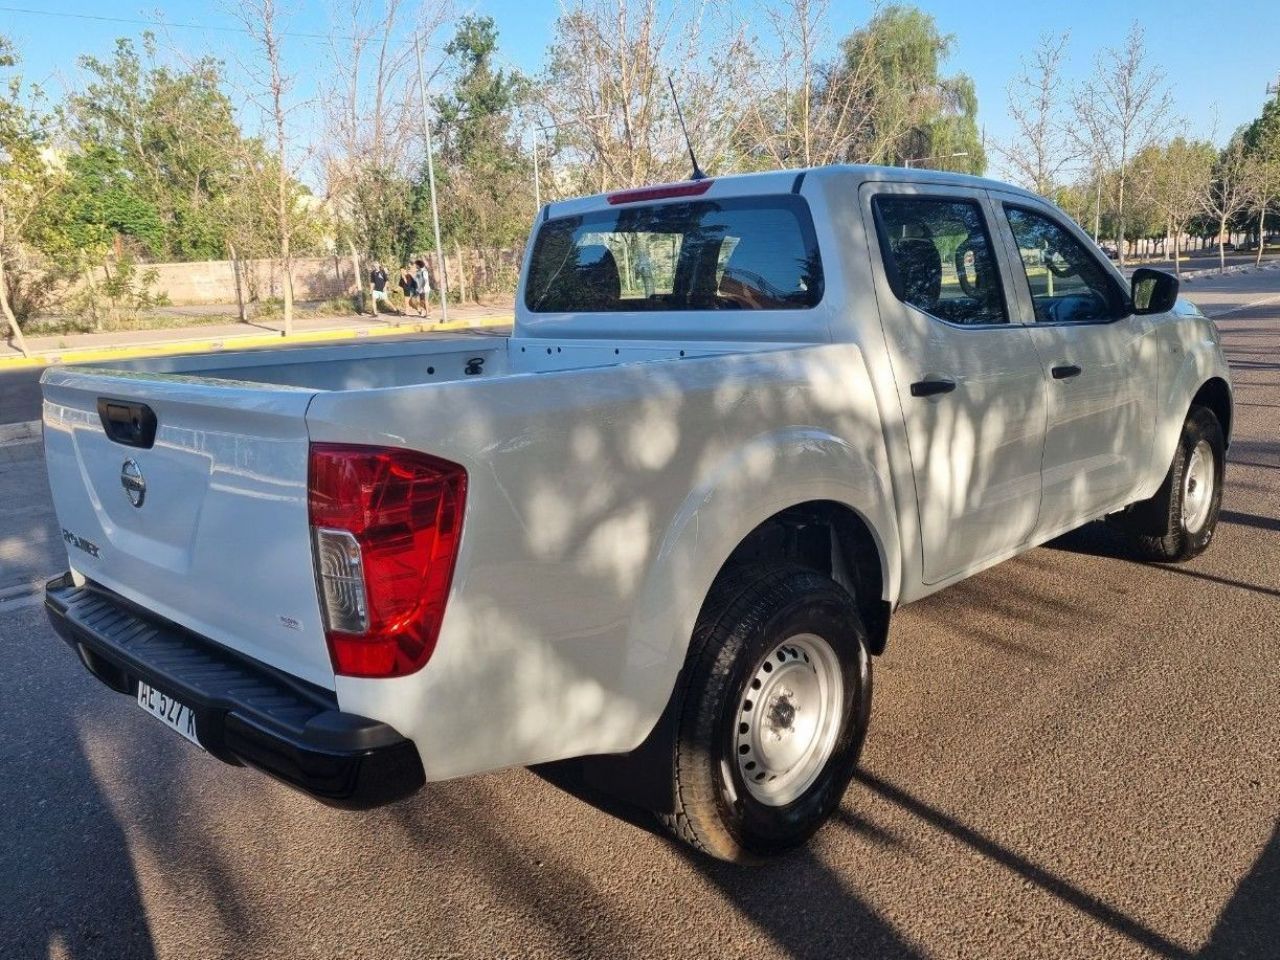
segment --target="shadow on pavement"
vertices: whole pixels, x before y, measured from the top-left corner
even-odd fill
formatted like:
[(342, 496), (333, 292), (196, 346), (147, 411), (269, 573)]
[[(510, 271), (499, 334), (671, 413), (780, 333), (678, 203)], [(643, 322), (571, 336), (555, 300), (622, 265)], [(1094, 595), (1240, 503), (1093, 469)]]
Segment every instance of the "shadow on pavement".
[(1206, 960), (1224, 960), (1230, 958), (1276, 956), (1280, 951), (1280, 822), (1278, 822), (1269, 840), (1259, 857), (1225, 906), (1207, 942), (1198, 955)]
[(1222, 510), (1220, 514), (1221, 522), (1229, 523), (1253, 527), (1257, 529), (1271, 531), (1280, 531), (1280, 518), (1261, 516), (1230, 510)]
[(1016, 873), (1042, 889), (1155, 954), (1167, 958), (1188, 958), (1192, 955), (1181, 946), (1047, 869), (1038, 865), (934, 807), (872, 774), (861, 771), (854, 778), (878, 795)]
[[(663, 838), (787, 956), (795, 958), (871, 957), (882, 958), (914, 958), (923, 956), (855, 894), (838, 875), (817, 858), (810, 848), (803, 848), (760, 867), (744, 867), (717, 861), (670, 839), (651, 814), (614, 795), (596, 789), (582, 781), (583, 766), (575, 761), (533, 767), (533, 772), (548, 783), (596, 809)], [(846, 824), (875, 843), (885, 845), (897, 842), (872, 826), (849, 816)]]
[[(1101, 522), (1087, 525), (1049, 542), (1044, 546), (1050, 549), (1114, 559), (1142, 562), (1136, 559), (1124, 537)], [(1159, 570), (1208, 582), (1253, 592), (1265, 596), (1280, 597), (1280, 589), (1219, 576), (1192, 569), (1184, 564), (1153, 564)], [(1224, 510), (1221, 515), (1225, 522), (1246, 522), (1238, 518), (1269, 522), (1268, 519)]]
[[(156, 956), (127, 839), (83, 752), (74, 717), (82, 713), (63, 696), (43, 695), (29, 687), (37, 671), (7, 670), (0, 674), (0, 699), (8, 716), (4, 731), (28, 731), (30, 739), (0, 738), (0, 818), (6, 835), (0, 846), (0, 948), (5, 957), (148, 958)], [(0, 640), (6, 647), (19, 645), (10, 633), (22, 620), (12, 616), (0, 621)]]

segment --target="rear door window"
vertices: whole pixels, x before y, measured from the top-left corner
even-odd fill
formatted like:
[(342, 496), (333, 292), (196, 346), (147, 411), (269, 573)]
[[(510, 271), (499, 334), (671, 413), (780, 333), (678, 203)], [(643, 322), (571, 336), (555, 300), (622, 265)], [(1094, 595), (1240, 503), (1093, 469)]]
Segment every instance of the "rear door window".
[(536, 313), (711, 310), (786, 310), (811, 308), (821, 301), (823, 290), (822, 265), (810, 213), (804, 200), (795, 194), (623, 207), (549, 220), (538, 230), (525, 289), (526, 308)]
[(1009, 319), (999, 272), (981, 208), (974, 200), (933, 197), (910, 197), (882, 195), (875, 199), (876, 220), (887, 275), (898, 299), (941, 320), (960, 325), (986, 325), (1007, 323)]

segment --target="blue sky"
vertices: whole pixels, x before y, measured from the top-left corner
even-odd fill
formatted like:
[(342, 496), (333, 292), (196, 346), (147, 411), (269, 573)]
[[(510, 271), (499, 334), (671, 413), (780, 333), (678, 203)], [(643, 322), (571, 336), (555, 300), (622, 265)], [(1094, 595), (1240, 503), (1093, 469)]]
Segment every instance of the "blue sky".
[[(1033, 48), (1041, 33), (1070, 31), (1066, 81), (1087, 76), (1095, 54), (1105, 46), (1119, 44), (1132, 21), (1139, 20), (1146, 26), (1150, 54), (1161, 62), (1172, 84), (1176, 110), (1194, 136), (1209, 136), (1216, 124), (1219, 140), (1260, 112), (1268, 82), (1276, 82), (1280, 67), (1280, 5), (1279, 0), (1232, 0), (1228, 3), (1181, 0), (1126, 0), (1119, 2), (1028, 3), (1024, 0), (919, 0), (917, 5), (935, 16), (942, 30), (955, 36), (948, 71), (967, 71), (977, 83), (981, 121), (989, 138), (1004, 139), (1011, 133), (1004, 88), (1019, 69), (1018, 58)], [(117, 36), (139, 34), (143, 26), (59, 16), (54, 14), (153, 19), (159, 10), (167, 21), (200, 24), (207, 28), (233, 27), (235, 22), (210, 0), (154, 0), (150, 5), (133, 0), (0, 0), (0, 32), (14, 38), (23, 56), (25, 74), (57, 94), (76, 78), (75, 58), (80, 53), (108, 54)], [(498, 23), (504, 56), (513, 64), (531, 73), (540, 67), (559, 7), (557, 0), (473, 0), (459, 9), (492, 15)], [(247, 41), (235, 31), (172, 29), (167, 38), (190, 54), (210, 51), (231, 61)], [(289, 0), (291, 31), (325, 33), (328, 28), (320, 0)], [(836, 34), (845, 34), (868, 19), (869, 3), (834, 0), (832, 11)], [(286, 53), (303, 76), (318, 62), (323, 43), (290, 37)], [(36, 13), (13, 12), (16, 7)]]

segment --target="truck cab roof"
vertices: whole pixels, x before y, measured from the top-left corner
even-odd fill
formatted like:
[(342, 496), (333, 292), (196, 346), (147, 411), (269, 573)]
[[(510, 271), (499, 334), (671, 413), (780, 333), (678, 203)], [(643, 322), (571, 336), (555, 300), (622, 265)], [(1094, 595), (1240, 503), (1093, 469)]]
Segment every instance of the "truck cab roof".
[(584, 213), (617, 203), (620, 196), (630, 194), (637, 198), (634, 202), (676, 199), (679, 195), (662, 196), (664, 188), (675, 190), (696, 183), (709, 183), (708, 189), (698, 195), (708, 198), (719, 196), (747, 196), (799, 192), (806, 180), (853, 174), (861, 182), (916, 183), (934, 186), (945, 185), (974, 189), (996, 189), (1041, 200), (1025, 189), (998, 180), (966, 174), (918, 168), (876, 165), (835, 164), (818, 167), (711, 176), (704, 181), (681, 181), (633, 189), (624, 189), (548, 203), (542, 209), (539, 221)]

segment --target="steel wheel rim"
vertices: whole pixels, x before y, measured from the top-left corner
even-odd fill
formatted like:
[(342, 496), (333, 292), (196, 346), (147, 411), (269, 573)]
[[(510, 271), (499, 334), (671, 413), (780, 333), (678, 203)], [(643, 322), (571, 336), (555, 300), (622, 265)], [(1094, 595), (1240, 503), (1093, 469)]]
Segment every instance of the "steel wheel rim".
[(1199, 532), (1207, 522), (1214, 491), (1214, 467), (1212, 450), (1207, 440), (1200, 440), (1193, 449), (1185, 468), (1183, 482), (1182, 515), (1184, 530), (1193, 534)]
[(734, 732), (735, 756), (743, 784), (752, 797), (768, 806), (782, 806), (797, 799), (815, 782), (834, 751), (839, 736), (845, 695), (839, 659), (829, 642), (814, 634), (798, 634), (779, 643), (759, 662), (739, 702)]

